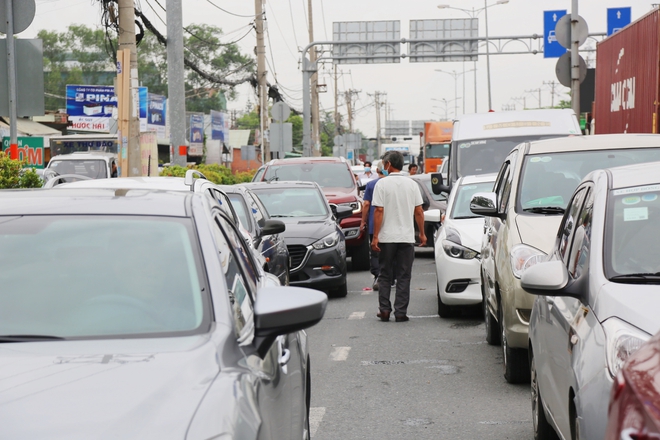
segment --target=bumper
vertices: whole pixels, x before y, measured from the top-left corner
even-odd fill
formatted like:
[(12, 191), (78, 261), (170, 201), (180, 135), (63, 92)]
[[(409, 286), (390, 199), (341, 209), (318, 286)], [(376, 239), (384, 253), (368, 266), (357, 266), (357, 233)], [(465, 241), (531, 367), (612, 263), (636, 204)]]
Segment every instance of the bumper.
[(436, 268), (439, 292), (442, 302), (448, 305), (469, 305), (480, 304), (482, 301), (482, 295), (480, 285), (480, 261), (476, 258), (468, 260), (449, 257), (445, 252), (442, 246), (435, 246), (435, 254)]
[(290, 273), (290, 285), (294, 286), (312, 288), (319, 290), (323, 290), (338, 287), (346, 283), (346, 254), (344, 242), (339, 242), (341, 243), (332, 248), (319, 250), (309, 247), (306, 255), (301, 266), (293, 269)]

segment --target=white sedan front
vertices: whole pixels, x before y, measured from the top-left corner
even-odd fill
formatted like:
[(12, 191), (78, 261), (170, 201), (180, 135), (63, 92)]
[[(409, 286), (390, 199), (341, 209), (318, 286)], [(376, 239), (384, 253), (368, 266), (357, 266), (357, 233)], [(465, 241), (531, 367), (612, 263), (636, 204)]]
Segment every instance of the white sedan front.
[(480, 251), (484, 225), (484, 217), (477, 216), (470, 211), (470, 201), (473, 194), (491, 190), (495, 179), (495, 174), (481, 176), (468, 176), (460, 178), (454, 185), (450, 194), (444, 219), (439, 218), (440, 214), (438, 210), (430, 210), (425, 213), (425, 221), (442, 221), (442, 225), (435, 235), (435, 256), (437, 279), (438, 313), (441, 318), (449, 318), (456, 307), (475, 305), (482, 303), (482, 295), (480, 287)]

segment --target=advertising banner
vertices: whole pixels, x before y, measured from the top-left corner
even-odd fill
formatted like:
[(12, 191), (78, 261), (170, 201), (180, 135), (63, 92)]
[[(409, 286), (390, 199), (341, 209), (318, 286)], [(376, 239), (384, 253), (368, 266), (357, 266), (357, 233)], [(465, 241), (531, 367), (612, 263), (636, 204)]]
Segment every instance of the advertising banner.
[(151, 131), (156, 132), (158, 138), (166, 138), (166, 125), (167, 103), (167, 99), (165, 96), (149, 93), (148, 96), (147, 131)]
[(212, 129), (211, 134), (212, 132), (211, 139), (214, 140), (218, 140), (224, 143), (228, 143), (229, 123), (229, 115), (225, 113), (211, 110), (210, 112)]
[[(44, 169), (44, 141), (42, 137), (17, 137), (19, 160), (26, 160), (28, 166), (40, 169)], [(2, 150), (4, 151), (9, 149), (10, 145), (10, 138), (5, 136), (2, 140)]]
[(187, 155), (194, 156), (203, 156), (204, 130), (204, 115), (201, 113), (190, 113), (190, 122), (189, 139), (190, 147)]
[[(111, 118), (117, 119), (117, 99), (113, 86), (75, 85), (66, 85), (66, 107), (71, 123), (71, 130), (110, 133)], [(147, 122), (148, 90), (145, 86), (138, 89), (139, 101), (140, 129), (146, 131)]]

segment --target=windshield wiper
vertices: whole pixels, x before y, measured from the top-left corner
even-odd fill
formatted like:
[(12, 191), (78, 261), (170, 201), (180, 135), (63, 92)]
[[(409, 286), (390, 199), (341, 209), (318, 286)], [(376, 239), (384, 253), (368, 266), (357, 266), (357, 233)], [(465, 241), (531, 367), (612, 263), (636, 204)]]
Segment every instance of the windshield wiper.
[(563, 214), (565, 213), (565, 209), (560, 207), (554, 206), (546, 206), (542, 207), (535, 207), (527, 208), (523, 209), (524, 212), (528, 212), (540, 214)]
[(270, 215), (271, 218), (285, 218), (294, 217), (291, 215), (278, 214), (274, 215)]
[(482, 217), (477, 215), (473, 215), (471, 216), (461, 216), (453, 217), (454, 220), (461, 219), (467, 219), (480, 218)]
[(38, 341), (61, 340), (65, 340), (65, 338), (56, 336), (48, 335), (0, 335), (0, 343), (15, 342), (29, 342)]
[(620, 282), (624, 282), (644, 284), (644, 283), (653, 284), (660, 283), (660, 271), (655, 273), (640, 273), (624, 274), (611, 277), (609, 281)]

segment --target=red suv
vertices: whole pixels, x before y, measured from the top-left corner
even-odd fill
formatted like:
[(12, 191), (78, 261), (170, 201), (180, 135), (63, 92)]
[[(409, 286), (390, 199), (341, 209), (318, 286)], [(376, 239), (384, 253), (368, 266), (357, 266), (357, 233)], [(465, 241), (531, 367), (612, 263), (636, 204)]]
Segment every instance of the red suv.
[(350, 206), (353, 210), (353, 216), (341, 220), (340, 224), (346, 239), (347, 255), (352, 257), (352, 266), (354, 270), (369, 270), (369, 242), (367, 234), (359, 229), (362, 213), (362, 202), (357, 183), (351, 170), (350, 165), (345, 159), (332, 157), (306, 157), (304, 158), (276, 159), (267, 163), (256, 172), (253, 181), (310, 181), (318, 183), (321, 187), (330, 205), (339, 205)]

